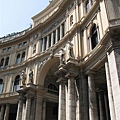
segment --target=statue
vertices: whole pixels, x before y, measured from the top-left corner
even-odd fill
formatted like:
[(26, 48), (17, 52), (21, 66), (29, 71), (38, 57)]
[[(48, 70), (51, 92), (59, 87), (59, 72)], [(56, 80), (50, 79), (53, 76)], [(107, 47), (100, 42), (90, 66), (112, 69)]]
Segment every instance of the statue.
[(61, 49), (60, 60), (60, 66), (64, 64), (65, 64), (64, 51), (64, 49)]
[(31, 68), (30, 70), (29, 77), (30, 83), (33, 83), (33, 72)]
[(24, 70), (23, 70), (20, 77), (21, 77), (21, 81), (22, 85), (25, 85), (26, 79), (26, 75)]
[(69, 57), (71, 57), (69, 58), (74, 57), (73, 49), (73, 45), (69, 40), (68, 42), (69, 48), (68, 46), (69, 53)]

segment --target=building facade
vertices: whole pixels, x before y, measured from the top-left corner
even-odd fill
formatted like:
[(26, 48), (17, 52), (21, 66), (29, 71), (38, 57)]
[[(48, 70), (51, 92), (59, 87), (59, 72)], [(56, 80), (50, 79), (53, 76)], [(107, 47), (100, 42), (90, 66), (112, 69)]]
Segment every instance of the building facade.
[(32, 27), (18, 33), (13, 33), (4, 37), (0, 38), (0, 120), (120, 120), (120, 44), (120, 1), (116, 0), (112, 1), (108, 0), (53, 0), (43, 11), (33, 17), (32, 16), (33, 23)]

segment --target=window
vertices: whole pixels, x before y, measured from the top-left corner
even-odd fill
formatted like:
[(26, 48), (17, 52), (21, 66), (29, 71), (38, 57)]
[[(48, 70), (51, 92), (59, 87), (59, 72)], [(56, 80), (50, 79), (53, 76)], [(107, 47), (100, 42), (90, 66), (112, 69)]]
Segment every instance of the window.
[(21, 42), (18, 46), (18, 48), (21, 48), (22, 47), (22, 43)]
[(55, 44), (56, 36), (56, 31), (53, 31), (53, 44)]
[(38, 38), (38, 34), (37, 34), (33, 36), (33, 39), (37, 39)]
[(3, 91), (3, 79), (0, 79), (0, 95)]
[(73, 15), (71, 15), (70, 18), (70, 27), (73, 23)]
[(27, 42), (25, 42), (27, 41), (23, 42), (23, 46), (26, 46)]
[(58, 27), (58, 42), (60, 39), (60, 27)]
[(54, 94), (58, 94), (58, 90), (56, 86), (55, 85), (50, 83), (48, 86), (48, 92)]
[(3, 51), (3, 53), (6, 52), (6, 48), (4, 48)]
[(64, 37), (65, 33), (65, 26), (64, 28), (65, 24), (64, 22), (62, 25), (62, 37)]
[(14, 86), (13, 90), (14, 92), (18, 90), (19, 90), (20, 86), (19, 85), (20, 79), (20, 75), (17, 75), (14, 82)]
[(18, 54), (16, 60), (16, 64), (19, 64), (20, 62), (20, 54)]
[(5, 63), (5, 67), (8, 66), (9, 61), (9, 57), (7, 57)]
[(51, 47), (51, 34), (49, 34), (49, 47)]
[(25, 59), (25, 52), (23, 52), (22, 55), (21, 61), (22, 63)]
[(3, 68), (4, 64), (4, 58), (1, 59), (0, 68)]
[(11, 47), (8, 47), (7, 51), (10, 52), (11, 51)]
[(90, 7), (89, 0), (87, 0), (85, 4), (86, 9), (85, 7), (86, 11), (87, 14), (88, 12), (90, 9)]
[(96, 24), (94, 24), (91, 31), (91, 44), (93, 50), (98, 43), (98, 36)]

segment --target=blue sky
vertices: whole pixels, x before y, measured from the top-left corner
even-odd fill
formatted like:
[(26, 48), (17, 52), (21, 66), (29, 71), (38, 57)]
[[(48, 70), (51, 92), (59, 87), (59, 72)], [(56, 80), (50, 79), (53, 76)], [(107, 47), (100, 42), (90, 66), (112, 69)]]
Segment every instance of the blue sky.
[(49, 0), (0, 0), (0, 37), (2, 37), (8, 34), (15, 32), (19, 32), (23, 30), (28, 28), (32, 22), (31, 17), (32, 17), (41, 11), (46, 7), (48, 6), (49, 2)]

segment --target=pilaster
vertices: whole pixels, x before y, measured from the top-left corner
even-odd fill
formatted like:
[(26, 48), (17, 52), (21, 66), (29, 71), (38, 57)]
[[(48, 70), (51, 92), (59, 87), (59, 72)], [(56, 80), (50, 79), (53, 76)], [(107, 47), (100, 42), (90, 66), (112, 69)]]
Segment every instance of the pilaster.
[(68, 72), (65, 77), (68, 78), (68, 120), (76, 120), (76, 107), (75, 94), (75, 80), (76, 74), (73, 72)]
[(66, 73), (66, 70), (62, 68), (63, 69), (60, 69), (55, 73), (59, 78), (57, 82), (59, 83), (59, 107), (58, 116), (58, 120), (66, 120), (66, 93), (65, 95), (66, 91), (65, 92), (66, 88), (65, 90), (66, 79), (64, 77)]
[(90, 72), (88, 74), (88, 87), (89, 101), (89, 119), (92, 120), (98, 120), (98, 111), (97, 107), (96, 94), (95, 81), (94, 77), (94, 73)]

